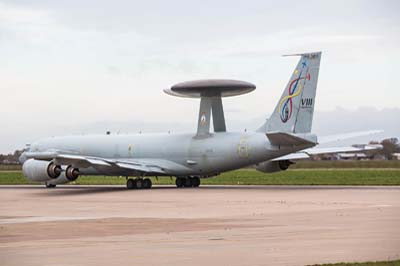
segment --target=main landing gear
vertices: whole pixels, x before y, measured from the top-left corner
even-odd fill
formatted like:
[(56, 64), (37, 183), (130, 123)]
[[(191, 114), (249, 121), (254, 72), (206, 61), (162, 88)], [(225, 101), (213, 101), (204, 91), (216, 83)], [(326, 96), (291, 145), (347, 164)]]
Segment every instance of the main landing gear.
[[(138, 178), (134, 179), (132, 178), (128, 178), (126, 184), (127, 188), (130, 189), (149, 189), (152, 187), (152, 183), (151, 179), (147, 178)], [(176, 180), (176, 185), (178, 188), (199, 187), (200, 185), (200, 178), (198, 177), (177, 177)]]
[(152, 187), (152, 183), (151, 179), (147, 178), (143, 179), (144, 178), (139, 178), (135, 179), (129, 178), (127, 181), (126, 185), (128, 189), (149, 189)]
[(176, 180), (176, 185), (178, 188), (189, 187), (199, 187), (200, 183), (200, 178), (198, 177), (177, 177)]

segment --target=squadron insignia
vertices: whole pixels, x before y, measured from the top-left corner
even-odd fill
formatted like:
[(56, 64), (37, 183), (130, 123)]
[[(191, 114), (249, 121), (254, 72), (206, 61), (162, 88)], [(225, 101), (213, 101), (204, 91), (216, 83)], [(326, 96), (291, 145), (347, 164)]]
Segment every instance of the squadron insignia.
[(207, 121), (206, 114), (204, 113), (203, 112), (200, 118), (200, 123), (201, 125), (205, 125)]

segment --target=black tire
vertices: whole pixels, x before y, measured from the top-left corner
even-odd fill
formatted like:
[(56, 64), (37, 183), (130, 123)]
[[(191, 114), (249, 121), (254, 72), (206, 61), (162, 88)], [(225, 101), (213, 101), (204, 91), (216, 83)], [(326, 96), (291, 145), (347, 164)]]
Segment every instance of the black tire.
[(55, 188), (56, 186), (56, 184), (51, 184), (45, 183), (46, 188)]
[(195, 187), (199, 187), (201, 182), (199, 177), (193, 177), (191, 181), (192, 182), (192, 186)]
[(143, 180), (143, 188), (148, 189), (150, 189), (152, 187), (152, 183), (151, 179), (147, 178)]
[(128, 189), (135, 189), (137, 187), (136, 180), (132, 179), (128, 179), (126, 185)]
[(177, 187), (180, 188), (182, 188), (184, 185), (184, 179), (182, 178), (176, 178), (176, 182), (175, 182)]

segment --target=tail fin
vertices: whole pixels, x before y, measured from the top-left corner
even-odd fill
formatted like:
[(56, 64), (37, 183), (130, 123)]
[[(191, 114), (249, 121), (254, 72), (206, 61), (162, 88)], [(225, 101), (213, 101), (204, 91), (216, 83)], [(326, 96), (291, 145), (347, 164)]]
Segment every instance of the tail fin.
[(321, 55), (321, 51), (315, 53), (299, 54), (301, 57), (271, 117), (267, 121), (259, 130), (265, 132), (275, 132), (273, 131), (296, 133), (307, 133), (311, 131), (314, 108), (317, 83), (319, 71)]

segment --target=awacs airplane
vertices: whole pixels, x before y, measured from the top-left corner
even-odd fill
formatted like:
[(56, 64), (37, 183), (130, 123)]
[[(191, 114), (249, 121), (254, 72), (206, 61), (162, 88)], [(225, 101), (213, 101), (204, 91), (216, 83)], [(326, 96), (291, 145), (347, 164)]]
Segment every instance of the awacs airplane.
[[(23, 164), (23, 174), (31, 180), (45, 183), (48, 188), (76, 180), (81, 175), (98, 175), (125, 176), (127, 180), (127, 188), (151, 188), (152, 183), (148, 176), (175, 176), (177, 187), (199, 187), (201, 178), (215, 177), (220, 173), (248, 166), (255, 165), (257, 170), (267, 173), (286, 170), (294, 159), (306, 158), (311, 154), (317, 154), (322, 152), (312, 148), (317, 145), (317, 137), (311, 131), (317, 83), (321, 57), (321, 52), (299, 54), (300, 59), (270, 118), (256, 132), (227, 132), (222, 103), (222, 97), (234, 96), (250, 92), (255, 89), (255, 85), (247, 82), (232, 80), (205, 80), (180, 83), (164, 91), (168, 94), (181, 97), (200, 98), (197, 133), (191, 134), (147, 134), (125, 135), (96, 135), (57, 137), (45, 139), (32, 144), (25, 150), (20, 159)], [(351, 147), (347, 149), (322, 149), (323, 153), (358, 150)], [(214, 133), (210, 131), (210, 119), (212, 115)]]

